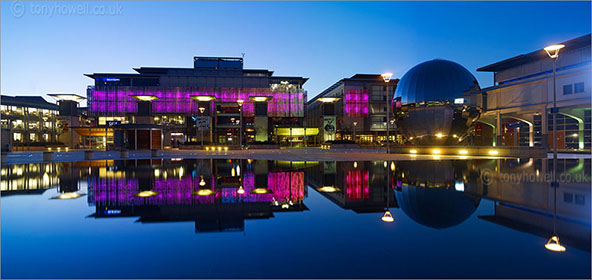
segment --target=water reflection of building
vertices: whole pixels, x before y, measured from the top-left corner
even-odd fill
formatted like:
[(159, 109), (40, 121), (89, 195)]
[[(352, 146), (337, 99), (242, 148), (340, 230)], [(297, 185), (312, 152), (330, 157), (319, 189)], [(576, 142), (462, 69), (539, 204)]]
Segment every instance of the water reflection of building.
[[(88, 202), (96, 207), (96, 211), (92, 216), (96, 218), (117, 217), (139, 217), (138, 221), (145, 223), (173, 221), (195, 221), (196, 232), (227, 231), (243, 231), (245, 219), (263, 219), (273, 217), (276, 211), (302, 211), (307, 209), (303, 202), (306, 193), (304, 187), (304, 172), (295, 169), (281, 168), (267, 161), (233, 160), (211, 160), (166, 160), (156, 163), (151, 160), (139, 160), (121, 161), (110, 167), (102, 167), (88, 179)], [(147, 191), (152, 192), (151, 196), (141, 197), (138, 193)]]
[(59, 182), (58, 176), (62, 168), (62, 164), (46, 163), (35, 163), (31, 164), (2, 165), (0, 169), (0, 174), (1, 178), (0, 185), (1, 195), (6, 196), (16, 194), (41, 194), (46, 190), (57, 185)]
[(468, 161), (403, 161), (397, 163), (395, 195), (398, 203), (405, 214), (418, 223), (433, 228), (447, 228), (460, 224), (471, 216), (480, 203), (480, 198), (476, 193), (478, 175), (468, 170), (467, 165)]
[(490, 172), (490, 178), (482, 182), (483, 198), (495, 201), (494, 213), (490, 215), (480, 215), (481, 219), (517, 230), (530, 233), (547, 239), (553, 234), (553, 214), (556, 206), (557, 220), (557, 230), (562, 242), (566, 245), (588, 251), (590, 250), (591, 203), (590, 180), (590, 159), (572, 159), (558, 160), (557, 168), (558, 178), (562, 178), (557, 189), (552, 187), (548, 180), (551, 178), (552, 160), (513, 160), (489, 160), (481, 161), (470, 167)]
[(398, 207), (392, 191), (388, 192), (388, 174), (390, 167), (385, 161), (376, 161), (372, 162), (324, 162), (321, 164), (307, 169), (307, 181), (308, 185), (317, 190), (324, 196), (343, 209), (350, 209), (357, 213), (384, 212), (387, 205), (387, 196), (388, 198), (389, 207)]
[(88, 166), (100, 164), (106, 165), (109, 162), (101, 161), (94, 162), (86, 161), (78, 162), (35, 163), (25, 164), (3, 165), (0, 169), (0, 173), (1, 179), (0, 183), (1, 187), (1, 195), (4, 196), (18, 194), (41, 194), (51, 188), (57, 188), (57, 191), (62, 193), (71, 192), (77, 192), (80, 188), (80, 180), (86, 176), (88, 171)]

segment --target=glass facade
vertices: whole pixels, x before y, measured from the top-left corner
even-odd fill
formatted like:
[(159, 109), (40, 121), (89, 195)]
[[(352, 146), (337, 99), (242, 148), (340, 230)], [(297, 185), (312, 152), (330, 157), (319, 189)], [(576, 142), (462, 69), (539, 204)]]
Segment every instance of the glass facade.
[[(47, 143), (57, 141), (57, 136), (62, 130), (62, 126), (57, 117), (58, 114), (57, 105), (55, 110), (25, 106), (1, 105), (0, 110), (1, 115), (0, 126), (4, 129), (10, 129), (12, 125), (13, 134), (12, 135), (13, 145), (19, 145), (28, 144), (26, 145)], [(51, 103), (46, 104), (53, 105)]]

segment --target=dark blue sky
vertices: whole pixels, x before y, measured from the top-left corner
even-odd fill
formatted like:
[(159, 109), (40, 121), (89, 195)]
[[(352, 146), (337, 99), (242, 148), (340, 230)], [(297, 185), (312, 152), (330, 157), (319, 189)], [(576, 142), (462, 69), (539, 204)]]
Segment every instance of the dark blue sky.
[[(399, 77), (416, 64), (434, 58), (449, 59), (462, 64), (476, 76), (482, 87), (492, 85), (492, 73), (476, 73), (478, 67), (589, 33), (591, 20), (591, 2), (177, 2), (19, 2), (1, 1), (1, 13), (2, 95), (41, 95), (54, 92), (71, 92), (85, 95), (86, 86), (93, 82), (82, 73), (103, 72), (132, 72), (132, 67), (153, 66), (192, 67), (192, 56), (239, 56), (245, 52), (245, 67), (271, 69), (278, 75), (296, 75), (310, 78), (305, 87), (310, 98), (340, 79), (358, 73), (380, 73), (389, 70)], [(82, 12), (63, 10), (84, 4)], [(62, 10), (61, 14), (49, 14), (56, 7)], [(103, 9), (116, 15), (99, 15)]]

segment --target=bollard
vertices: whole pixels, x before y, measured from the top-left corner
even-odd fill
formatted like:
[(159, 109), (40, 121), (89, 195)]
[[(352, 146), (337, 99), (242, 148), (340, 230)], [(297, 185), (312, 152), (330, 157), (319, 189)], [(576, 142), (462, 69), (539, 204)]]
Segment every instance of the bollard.
[(120, 158), (128, 158), (129, 156), (129, 151), (125, 149), (121, 149), (123, 150), (120, 150)]
[(86, 151), (84, 151), (84, 159), (86, 160), (90, 160), (94, 159), (94, 151), (90, 150)]
[(159, 157), (160, 155), (160, 150), (156, 149), (152, 149), (151, 152), (152, 157)]
[(44, 151), (43, 154), (43, 161), (54, 161), (55, 159), (55, 153), (53, 152), (48, 151)]

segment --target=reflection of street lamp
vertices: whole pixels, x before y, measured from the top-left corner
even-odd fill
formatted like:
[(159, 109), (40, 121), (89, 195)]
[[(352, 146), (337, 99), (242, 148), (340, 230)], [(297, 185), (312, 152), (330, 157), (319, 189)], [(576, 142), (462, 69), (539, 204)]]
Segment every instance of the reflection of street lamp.
[(393, 74), (389, 72), (381, 74), (381, 75), (386, 84), (386, 107), (387, 105), (386, 112), (387, 118), (386, 131), (386, 135), (387, 153), (391, 152), (390, 151), (390, 145), (389, 141), (390, 135), (390, 110), (389, 93), (388, 95), (389, 83), (391, 78)]
[(239, 149), (242, 150), (243, 140), (242, 142), (243, 132), (243, 112), (242, 108), (244, 101), (245, 100), (239, 99), (238, 98), (237, 102), (239, 106), (239, 117), (240, 115), (239, 124), (240, 125), (239, 132)]
[[(389, 208), (390, 194), (391, 182), (390, 171), (386, 170), (387, 176), (387, 205), (386, 210), (381, 220), (385, 222), (390, 223), (394, 222), (394, 218), (391, 213)], [(392, 162), (391, 165), (391, 170), (394, 171), (395, 167), (394, 162)], [(386, 161), (385, 164), (386, 166)]]
[[(556, 225), (556, 218), (557, 214), (556, 199), (557, 187), (555, 182), (553, 182), (551, 186), (552, 187), (554, 192), (553, 199), (554, 204), (553, 207), (553, 235), (545, 245), (545, 248), (551, 251), (559, 252), (563, 252), (566, 251), (566, 248), (560, 244), (559, 239), (557, 232)], [(554, 162), (554, 168), (555, 166), (555, 160)]]

